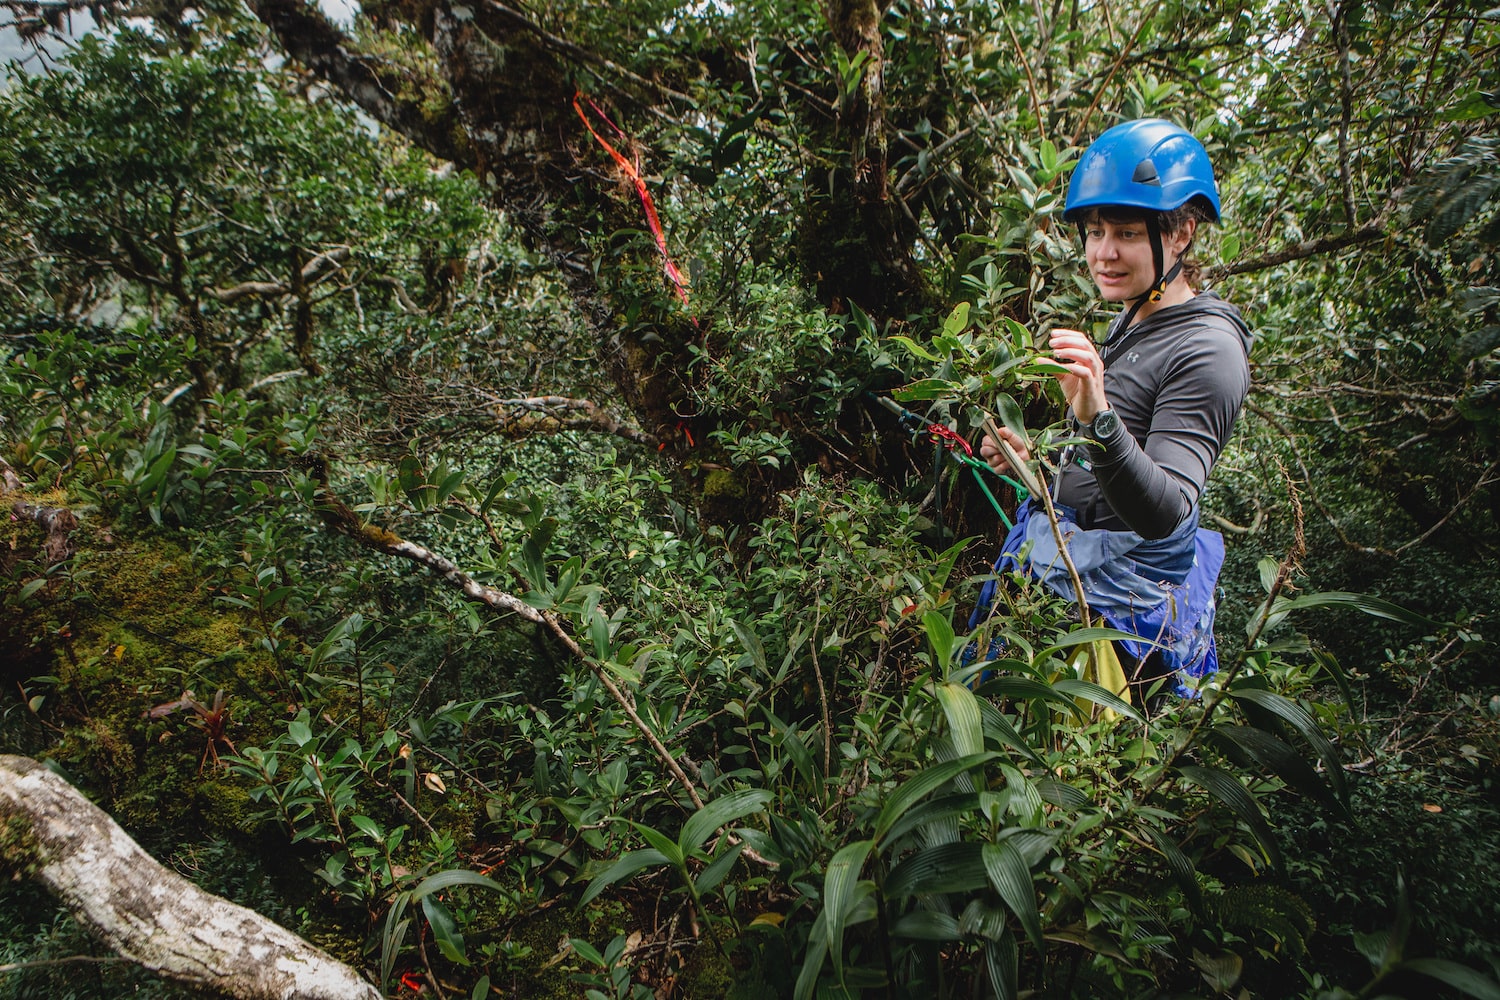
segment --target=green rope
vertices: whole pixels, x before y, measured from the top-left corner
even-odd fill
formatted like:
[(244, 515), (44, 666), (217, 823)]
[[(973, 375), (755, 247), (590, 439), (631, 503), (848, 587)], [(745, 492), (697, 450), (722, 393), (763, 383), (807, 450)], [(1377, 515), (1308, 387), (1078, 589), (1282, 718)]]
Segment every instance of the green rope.
[[(946, 452), (968, 467), (976, 482), (1008, 531), (1013, 529), (1014, 525), (988, 487), (980, 473), (985, 470), (996, 476), (1015, 490), (1019, 501), (1024, 502), (1029, 496), (1029, 491), (1020, 483), (1010, 477), (996, 472), (985, 462), (954, 448), (945, 448), (938, 443), (936, 485), (938, 509), (941, 510), (941, 457)], [(892, 400), (872, 392), (867, 392), (870, 397), (897, 415), (901, 422), (912, 428), (914, 436), (930, 425), (928, 421)]]
[(980, 474), (981, 470), (990, 472), (1016, 490), (1018, 499), (1023, 501), (1029, 496), (1024, 487), (1011, 478), (997, 473), (986, 463), (957, 451), (952, 451), (953, 457), (970, 468), (971, 474), (1009, 532), (1014, 526)]

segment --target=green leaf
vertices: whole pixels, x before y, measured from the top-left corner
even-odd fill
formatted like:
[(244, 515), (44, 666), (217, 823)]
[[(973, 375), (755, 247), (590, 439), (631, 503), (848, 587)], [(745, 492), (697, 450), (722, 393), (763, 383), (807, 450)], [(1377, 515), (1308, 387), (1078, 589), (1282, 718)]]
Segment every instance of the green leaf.
[(1002, 392), (997, 394), (994, 400), (994, 405), (998, 416), (1004, 426), (1023, 441), (1027, 440), (1029, 436), (1026, 428), (1022, 410), (1010, 394)]
[(580, 909), (595, 898), (608, 887), (649, 867), (655, 867), (672, 864), (667, 856), (657, 849), (643, 849), (628, 852), (615, 862), (612, 866), (592, 880), (575, 908)]
[(958, 920), (949, 914), (931, 910), (922, 910), (918, 909), (904, 914), (891, 924), (890, 933), (893, 938), (943, 943), (959, 941), (962, 937)]
[(1039, 794), (1045, 802), (1068, 810), (1075, 810), (1087, 806), (1090, 802), (1088, 795), (1079, 788), (1051, 777), (1040, 777), (1033, 782)]
[(384, 839), (384, 834), (379, 824), (370, 817), (362, 815), (353, 815), (351, 821), (357, 829), (372, 840), (380, 841)]
[(508, 891), (493, 879), (468, 869), (449, 869), (426, 878), (411, 891), (413, 901), (419, 900), (432, 893), (456, 886), (467, 885), (490, 889), (503, 894)]
[(1237, 233), (1225, 233), (1220, 242), (1220, 258), (1222, 262), (1227, 263), (1233, 262), (1238, 257), (1241, 247), (1241, 239)]
[(1071, 715), (1080, 715), (1081, 711), (1071, 698), (1056, 690), (1051, 686), (1029, 678), (1012, 676), (1001, 676), (988, 680), (980, 685), (976, 692), (980, 696), (990, 698), (1006, 698), (1014, 700), (1036, 700), (1053, 702), (1063, 708)]
[(883, 838), (900, 817), (919, 801), (945, 785), (958, 775), (995, 759), (1000, 755), (993, 752), (984, 752), (934, 765), (913, 776), (887, 798), (874, 826), (874, 837), (877, 841)]
[(1194, 865), (1174, 839), (1165, 831), (1152, 827), (1146, 827), (1147, 833), (1164, 858), (1169, 871), (1186, 898), (1194, 914), (1201, 917), (1204, 911), (1201, 889), (1198, 883), (1196, 870)]
[(652, 848), (660, 852), (674, 868), (680, 871), (685, 871), (687, 851), (683, 850), (680, 845), (665, 834), (647, 825), (631, 820), (631, 825), (637, 830)]
[(1260, 844), (1271, 865), (1280, 870), (1283, 864), (1273, 833), (1265, 821), (1258, 804), (1242, 784), (1232, 775), (1218, 768), (1185, 765), (1178, 768), (1179, 773), (1185, 778), (1203, 788), (1224, 804), (1242, 821), (1248, 826)]
[(1083, 645), (1101, 641), (1130, 641), (1139, 642), (1141, 637), (1112, 628), (1097, 627), (1075, 629), (1052, 645), (1047, 647), (1036, 655), (1035, 661), (1041, 663), (1054, 654)]
[(897, 899), (909, 896), (972, 892), (989, 884), (980, 844), (972, 842), (956, 842), (924, 848), (906, 857), (891, 870), (883, 885), (887, 897)]
[(1262, 590), (1268, 593), (1272, 590), (1276, 579), (1280, 571), (1280, 562), (1273, 557), (1267, 556), (1259, 560), (1257, 567)]
[(1028, 867), (1016, 849), (1007, 842), (983, 844), (982, 859), (990, 883), (1019, 921), (1028, 938), (1040, 952), (1044, 949), (1036, 890)]
[(1317, 608), (1345, 608), (1359, 611), (1370, 616), (1399, 622), (1426, 629), (1435, 627), (1437, 623), (1432, 620), (1393, 603), (1371, 595), (1347, 592), (1323, 592), (1290, 599), (1278, 599), (1272, 613), (1282, 615), (1295, 611)]
[(859, 885), (859, 875), (870, 852), (875, 846), (875, 840), (862, 840), (842, 847), (831, 859), (825, 873), (823, 896), (823, 915), (826, 922), (828, 944), (836, 973), (842, 981), (843, 975), (842, 941), (846, 924), (857, 902), (857, 889)]
[(919, 380), (891, 391), (891, 396), (898, 401), (905, 403), (931, 400), (955, 394), (958, 388), (957, 384), (943, 379), (930, 378)]
[(979, 796), (974, 792), (962, 792), (956, 794), (930, 799), (912, 808), (886, 832), (882, 839), (888, 847), (899, 844), (908, 833), (923, 827), (935, 828), (941, 825), (948, 825), (956, 830), (956, 819), (977, 813), (980, 807)]
[(922, 621), (924, 631), (933, 650), (935, 667), (945, 665), (951, 660), (956, 643), (956, 635), (948, 616), (934, 610), (925, 612)]
[(1015, 1000), (1019, 997), (1018, 978), (1019, 956), (1014, 937), (1007, 931), (1000, 940), (987, 942), (985, 946), (986, 967), (992, 987), (998, 1000)]
[(962, 334), (967, 328), (969, 324), (970, 302), (962, 301), (955, 306), (943, 323), (943, 333), (948, 336), (956, 337)]
[(444, 957), (453, 962), (463, 965), (469, 965), (464, 940), (451, 913), (436, 897), (430, 895), (422, 899), (423, 911), (433, 932), (434, 940)]
[(823, 964), (828, 952), (827, 927), (826, 921), (827, 913), (825, 908), (814, 920), (803, 962), (794, 990), (794, 1000), (811, 1000), (822, 971)]
[(756, 668), (763, 674), (768, 672), (767, 659), (764, 647), (756, 633), (748, 626), (741, 622), (731, 619), (729, 623), (736, 635), (749, 653)]
[(887, 338), (900, 344), (910, 353), (924, 360), (934, 363), (940, 363), (943, 359), (916, 342), (911, 338), (904, 336), (894, 336)]
[(1273, 734), (1252, 726), (1219, 725), (1210, 730), (1205, 736), (1206, 741), (1216, 746), (1241, 767), (1252, 761), (1267, 773), (1279, 777), (1291, 787), (1309, 796), (1320, 800), (1342, 811), (1341, 804), (1320, 779), (1311, 765), (1290, 746)]
[(936, 696), (943, 709), (955, 750), (962, 756), (977, 754), (985, 750), (980, 706), (978, 700), (970, 689), (960, 684), (946, 682), (936, 686)]
[(733, 845), (710, 864), (706, 866), (694, 881), (695, 891), (701, 895), (712, 892), (731, 872), (740, 855), (746, 847), (746, 843), (740, 842)]
[(1476, 88), (1462, 97), (1457, 103), (1442, 112), (1439, 116), (1441, 120), (1453, 122), (1474, 120), (1500, 112), (1500, 107), (1497, 103), (1494, 94), (1480, 91)]
[(680, 831), (677, 845), (684, 856), (697, 852), (716, 830), (749, 814), (762, 810), (772, 797), (772, 793), (764, 789), (745, 789), (732, 792), (712, 800), (690, 816)]
[(1349, 794), (1343, 771), (1343, 763), (1339, 752), (1326, 737), (1314, 718), (1298, 704), (1276, 693), (1253, 687), (1236, 687), (1229, 692), (1234, 699), (1255, 705), (1289, 723), (1309, 744), (1322, 762), (1329, 781), (1340, 803), (1347, 809)]
[(305, 746), (313, 738), (307, 719), (300, 717), (288, 723), (288, 734), (299, 748)]
[(175, 448), (169, 448), (154, 461), (139, 487), (140, 494), (144, 496), (154, 492), (165, 479), (168, 471), (175, 460), (177, 452)]
[(999, 743), (1016, 751), (1038, 766), (1045, 768), (1045, 762), (1032, 746), (1025, 740), (1008, 719), (987, 697), (978, 699), (985, 736), (994, 738)]
[(1068, 678), (1061, 678), (1052, 685), (1056, 690), (1094, 703), (1140, 723), (1145, 721), (1138, 710), (1119, 696), (1099, 685), (1086, 681)]
[(1413, 972), (1439, 981), (1477, 1000), (1500, 1000), (1500, 986), (1495, 981), (1468, 967), (1452, 961), (1434, 958), (1421, 958), (1400, 963), (1393, 971)]

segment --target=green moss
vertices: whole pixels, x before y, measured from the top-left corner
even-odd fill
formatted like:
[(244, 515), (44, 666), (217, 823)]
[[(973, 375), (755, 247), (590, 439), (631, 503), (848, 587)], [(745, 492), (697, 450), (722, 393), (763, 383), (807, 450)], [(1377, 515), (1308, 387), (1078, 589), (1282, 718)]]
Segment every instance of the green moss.
[(717, 502), (729, 502), (745, 499), (746, 489), (742, 480), (731, 470), (717, 469), (709, 472), (703, 483), (702, 496), (706, 501)]
[(24, 878), (33, 873), (37, 865), (39, 845), (29, 820), (19, 815), (8, 815), (0, 825), (0, 876), (9, 876), (13, 878)]

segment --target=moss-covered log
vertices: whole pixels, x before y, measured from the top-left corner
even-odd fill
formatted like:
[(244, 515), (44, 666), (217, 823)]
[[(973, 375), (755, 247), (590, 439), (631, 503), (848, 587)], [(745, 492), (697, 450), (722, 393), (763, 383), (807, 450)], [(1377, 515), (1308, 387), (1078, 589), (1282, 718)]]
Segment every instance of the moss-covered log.
[(257, 913), (206, 892), (154, 861), (117, 823), (56, 774), (29, 758), (0, 754), (0, 826), (7, 848), (0, 856), (15, 874), (37, 879), (100, 941), (127, 959), (171, 979), (246, 1000), (379, 1000), (381, 993), (349, 967)]

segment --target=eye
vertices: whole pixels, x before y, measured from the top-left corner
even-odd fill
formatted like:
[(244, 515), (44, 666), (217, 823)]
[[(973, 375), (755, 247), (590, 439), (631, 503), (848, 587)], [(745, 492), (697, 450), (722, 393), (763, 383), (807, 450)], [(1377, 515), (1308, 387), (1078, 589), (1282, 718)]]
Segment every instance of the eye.
[(1087, 229), (1085, 234), (1087, 239), (1100, 239), (1104, 236), (1102, 229), (1096, 227), (1092, 227)]

